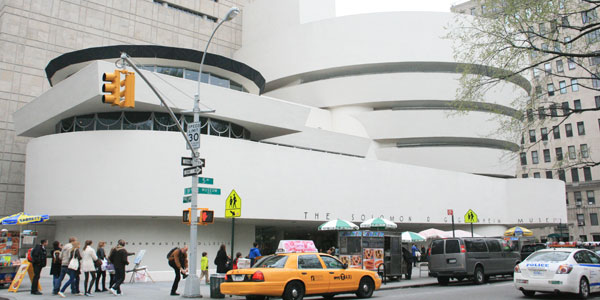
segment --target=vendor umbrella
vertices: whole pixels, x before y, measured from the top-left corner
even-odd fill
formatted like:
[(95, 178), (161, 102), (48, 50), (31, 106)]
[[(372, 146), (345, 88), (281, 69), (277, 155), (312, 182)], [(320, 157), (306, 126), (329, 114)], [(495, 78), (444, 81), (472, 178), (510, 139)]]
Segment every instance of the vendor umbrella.
[(448, 237), (447, 233), (441, 230), (435, 229), (436, 228), (431, 228), (419, 232), (418, 234), (426, 238), (427, 239), (441, 238), (445, 238)]
[(323, 231), (328, 230), (358, 230), (359, 228), (358, 226), (351, 222), (345, 220), (339, 219), (335, 220), (329, 221), (319, 226), (318, 229), (319, 230)]
[(28, 215), (21, 212), (16, 214), (2, 218), (0, 218), (0, 225), (16, 225), (35, 224), (42, 223), (50, 219), (48, 215)]
[(360, 224), (360, 228), (367, 229), (395, 229), (397, 228), (397, 224), (389, 220), (382, 218), (373, 218), (367, 220)]
[(518, 226), (515, 226), (505, 231), (504, 235), (507, 236), (532, 236), (533, 234), (534, 233), (530, 230), (526, 228)]
[(402, 232), (401, 236), (401, 240), (407, 242), (418, 242), (425, 241), (426, 239), (426, 238), (419, 234), (414, 232), (408, 231), (404, 231), (406, 232)]

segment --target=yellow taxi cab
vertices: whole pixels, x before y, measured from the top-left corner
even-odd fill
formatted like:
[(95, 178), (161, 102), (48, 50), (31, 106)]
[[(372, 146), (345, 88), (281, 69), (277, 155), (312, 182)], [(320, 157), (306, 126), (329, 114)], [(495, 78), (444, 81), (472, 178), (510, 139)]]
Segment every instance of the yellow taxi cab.
[(264, 257), (255, 264), (252, 268), (232, 270), (226, 273), (225, 281), (220, 286), (221, 293), (227, 295), (246, 296), (246, 300), (264, 300), (266, 296), (275, 297), (281, 297), (285, 300), (301, 300), (305, 296), (321, 295), (330, 299), (337, 294), (354, 293), (360, 298), (368, 298), (372, 296), (374, 290), (380, 289), (381, 281), (376, 272), (359, 269), (350, 269), (336, 258), (325, 253), (282, 253)]

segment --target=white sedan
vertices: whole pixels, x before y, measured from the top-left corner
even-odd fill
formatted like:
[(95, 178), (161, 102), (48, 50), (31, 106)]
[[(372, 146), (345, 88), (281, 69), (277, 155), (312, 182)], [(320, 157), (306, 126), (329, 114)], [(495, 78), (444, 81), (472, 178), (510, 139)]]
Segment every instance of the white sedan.
[(514, 272), (514, 281), (515, 287), (528, 297), (534, 296), (535, 292), (547, 292), (556, 293), (565, 292), (578, 294), (580, 298), (584, 299), (588, 297), (591, 292), (600, 291), (600, 256), (591, 251), (585, 249), (569, 248), (555, 248), (540, 250), (532, 254), (525, 260), (516, 266)]

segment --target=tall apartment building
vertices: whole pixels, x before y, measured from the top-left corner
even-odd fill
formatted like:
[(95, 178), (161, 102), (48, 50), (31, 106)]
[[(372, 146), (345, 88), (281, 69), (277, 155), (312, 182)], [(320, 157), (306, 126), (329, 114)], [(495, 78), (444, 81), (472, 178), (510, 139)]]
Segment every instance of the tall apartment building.
[[(595, 196), (600, 196), (600, 166), (583, 165), (582, 162), (600, 162), (600, 119), (597, 111), (574, 113), (567, 118), (561, 116), (574, 110), (600, 108), (600, 81), (588, 79), (591, 74), (586, 70), (595, 70), (600, 62), (595, 59), (573, 59), (562, 57), (541, 64), (529, 74), (532, 85), (531, 98), (535, 106), (526, 112), (527, 122), (532, 125), (523, 134), (520, 161), (521, 167), (516, 170), (515, 176), (525, 178), (557, 178), (565, 182), (568, 224), (538, 230), (537, 233), (542, 240), (561, 237), (566, 240), (566, 232), (570, 241), (600, 241), (600, 228), (598, 217), (600, 209)], [(480, 16), (487, 6), (479, 1), (470, 1), (451, 7), (452, 12)], [(562, 18), (559, 22), (576, 26), (582, 26), (597, 20), (597, 12), (592, 10), (587, 12)], [(536, 23), (533, 30), (542, 35), (556, 28), (556, 23)], [(569, 41), (576, 35), (575, 31), (559, 27), (559, 40)], [(588, 43), (591, 51), (598, 48), (597, 35), (582, 38), (580, 43)], [(580, 4), (578, 0), (560, 1), (561, 9)], [(541, 44), (540, 48), (551, 47), (559, 52), (562, 44), (549, 45)]]
[[(151, 44), (203, 50), (206, 42), (217, 23), (232, 6), (244, 7), (246, 0), (169, 0), (106, 1), (100, 0), (77, 1), (73, 0), (53, 0), (49, 1), (0, 1), (0, 215), (7, 215), (23, 211), (24, 194), (25, 150), (29, 138), (15, 135), (13, 120), (13, 113), (50, 88), (45, 71), (49, 61), (65, 53), (87, 48), (123, 44), (142, 45)], [(209, 52), (232, 58), (233, 52), (241, 47), (242, 17), (223, 24), (212, 41)], [(156, 71), (169, 73), (169, 68)]]

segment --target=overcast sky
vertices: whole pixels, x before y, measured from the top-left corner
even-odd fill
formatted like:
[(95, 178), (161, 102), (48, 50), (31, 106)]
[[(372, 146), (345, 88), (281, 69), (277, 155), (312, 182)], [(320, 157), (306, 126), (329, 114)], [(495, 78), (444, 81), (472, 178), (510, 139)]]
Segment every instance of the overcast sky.
[(336, 0), (336, 11), (337, 16), (341, 16), (348, 15), (366, 13), (393, 11), (432, 11), (449, 12), (451, 5), (466, 2), (466, 0)]

